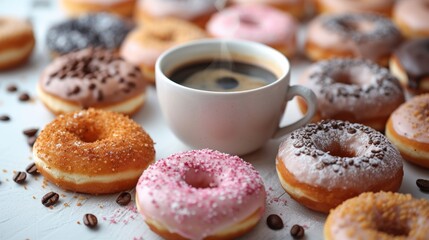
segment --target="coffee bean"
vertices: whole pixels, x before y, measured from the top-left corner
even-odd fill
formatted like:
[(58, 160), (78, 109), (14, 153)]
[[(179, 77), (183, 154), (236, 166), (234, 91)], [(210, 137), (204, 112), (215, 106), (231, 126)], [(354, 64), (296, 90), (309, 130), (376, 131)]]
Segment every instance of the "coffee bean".
[(42, 203), (45, 207), (49, 207), (53, 205), (58, 202), (59, 198), (59, 194), (58, 194), (54, 192), (49, 192), (43, 196), (41, 201)]
[(13, 181), (14, 181), (19, 184), (23, 183), (26, 179), (27, 174), (24, 172), (19, 171), (15, 173), (13, 177)]
[(416, 182), (417, 186), (419, 187), (421, 191), (425, 192), (429, 192), (429, 180), (423, 179), (418, 179)]
[(293, 225), (290, 231), (291, 236), (295, 239), (300, 239), (304, 237), (305, 231), (303, 227), (299, 225), (295, 224), (296, 225)]
[(97, 217), (94, 215), (89, 213), (84, 215), (83, 220), (84, 224), (89, 227), (92, 228), (96, 227), (98, 223)]
[(12, 84), (8, 86), (7, 86), (6, 90), (9, 92), (16, 92), (18, 89), (16, 85)]
[(10, 119), (11, 118), (7, 115), (0, 115), (0, 121), (9, 121)]
[(36, 136), (32, 136), (28, 138), (27, 141), (28, 145), (31, 147), (33, 147), (34, 144), (37, 139), (37, 137)]
[(277, 215), (276, 214), (272, 214), (268, 216), (266, 222), (269, 228), (273, 229), (274, 230), (278, 230), (283, 228), (284, 226), (282, 219)]
[(29, 128), (31, 129), (27, 129), (23, 130), (23, 134), (27, 136), (28, 137), (30, 137), (35, 136), (39, 129), (37, 128)]
[(128, 204), (131, 200), (131, 194), (127, 192), (123, 192), (121, 193), (120, 193), (116, 200), (116, 203), (123, 206), (129, 205)]
[(19, 100), (25, 102), (25, 101), (29, 101), (30, 99), (30, 98), (29, 94), (24, 92), (25, 93), (21, 93), (19, 96)]
[(32, 175), (34, 175), (38, 174), (37, 167), (35, 164), (36, 163), (33, 163), (29, 164), (26, 168), (26, 172)]

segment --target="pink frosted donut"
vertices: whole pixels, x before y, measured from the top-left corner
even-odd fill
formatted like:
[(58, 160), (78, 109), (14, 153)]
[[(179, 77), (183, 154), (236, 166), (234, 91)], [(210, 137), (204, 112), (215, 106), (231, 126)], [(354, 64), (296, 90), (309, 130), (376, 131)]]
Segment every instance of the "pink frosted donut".
[(248, 40), (262, 43), (277, 49), (289, 57), (294, 54), (296, 50), (296, 38), (297, 24), (293, 17), (274, 8), (260, 4), (247, 4), (245, 5), (238, 5), (227, 8), (216, 14), (214, 14), (206, 26), (208, 33), (214, 37), (223, 38), (234, 38)]
[(404, 35), (408, 38), (420, 38), (429, 36), (429, 0), (403, 0), (398, 2), (395, 6), (393, 13), (393, 19), (396, 25), (398, 26), (402, 33)]
[(247, 163), (240, 158), (208, 149), (195, 150), (173, 155), (167, 158), (159, 160), (148, 168), (141, 176), (136, 187), (136, 205), (152, 231), (167, 239), (204, 239), (208, 237), (223, 239), (232, 239), (241, 235), (253, 228), (262, 216), (265, 209), (266, 192), (261, 177), (251, 164)]

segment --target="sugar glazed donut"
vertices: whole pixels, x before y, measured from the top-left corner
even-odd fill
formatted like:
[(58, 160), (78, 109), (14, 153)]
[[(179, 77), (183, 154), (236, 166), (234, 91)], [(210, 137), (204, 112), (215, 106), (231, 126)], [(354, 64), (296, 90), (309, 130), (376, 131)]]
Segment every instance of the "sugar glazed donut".
[(166, 50), (179, 44), (206, 37), (206, 33), (201, 29), (195, 25), (179, 19), (168, 18), (155, 21), (151, 24), (147, 24), (140, 28), (135, 30), (128, 35), (121, 48), (120, 53), (123, 58), (129, 62), (139, 66), (144, 76), (149, 82), (154, 83), (155, 81), (155, 64), (158, 57)]
[(93, 107), (102, 109), (130, 114), (137, 112), (144, 103), (146, 98), (146, 87), (147, 83), (144, 80), (139, 68), (125, 61), (112, 52), (103, 50), (90, 48), (62, 56), (54, 60), (42, 73), (37, 89), (40, 100), (55, 114), (71, 112), (85, 108)]
[(295, 17), (300, 19), (306, 16), (306, 1), (300, 0), (229, 0), (233, 3), (240, 4), (262, 4), (269, 5), (287, 13), (288, 13)]
[(203, 28), (209, 19), (212, 13), (214, 13), (217, 9), (217, 4), (218, 0), (171, 0), (167, 1), (153, 0), (139, 0), (137, 5), (136, 10), (135, 16), (138, 22), (145, 24), (150, 24), (150, 22), (157, 19), (166, 18), (175, 18), (191, 22), (199, 27)]
[[(405, 101), (404, 93), (399, 82), (388, 70), (368, 61), (360, 59), (333, 59), (316, 63), (310, 66), (300, 78), (300, 83), (314, 91), (317, 97), (318, 110), (313, 120), (315, 122), (325, 119), (336, 119), (359, 123), (369, 126), (377, 130), (382, 131), (385, 129), (385, 125), (391, 113)], [(301, 112), (305, 113), (307, 109), (307, 105), (302, 99), (298, 99), (298, 104)]]
[(288, 14), (268, 6), (260, 4), (247, 4), (243, 5), (236, 5), (225, 9), (213, 15), (206, 27), (208, 34), (217, 38), (226, 38), (241, 39), (259, 42), (270, 46), (290, 57), (293, 56), (296, 50), (296, 38), (297, 24), (293, 17)]
[(429, 1), (425, 0), (400, 0), (395, 6), (393, 13), (393, 20), (400, 30), (401, 30), (402, 34), (408, 38), (414, 38), (429, 37)]
[(429, 94), (423, 94), (415, 97), (403, 104), (398, 109), (394, 111), (389, 120), (386, 127), (386, 135), (389, 139), (399, 150), (405, 159), (424, 167), (429, 168)]
[(105, 13), (99, 13), (97, 14), (92, 14), (84, 15), (78, 18), (67, 20), (53, 26), (48, 30), (46, 42), (48, 48), (54, 57), (90, 47), (98, 47), (111, 50), (118, 50), (125, 37), (132, 29), (135, 26), (130, 22), (123, 20), (116, 16)]
[(401, 43), (402, 39), (400, 32), (390, 20), (379, 15), (373, 14), (347, 13), (349, 14), (323, 15), (315, 19), (309, 24), (305, 46), (306, 53), (311, 60), (315, 61), (333, 58), (348, 57), (369, 59), (383, 66), (387, 66), (391, 54), (396, 47)]
[(326, 213), (347, 199), (354, 197), (364, 192), (391, 191), (397, 191), (401, 185), (403, 173), (402, 157), (396, 148), (380, 133), (364, 125), (334, 120), (329, 121), (323, 121), (316, 124), (310, 124), (287, 135), (284, 142), (280, 145), (276, 161), (276, 168), (282, 186), (290, 196), (304, 206), (317, 211)]
[(35, 40), (33, 30), (31, 25), (23, 20), (15, 19), (14, 18), (0, 17), (0, 70), (10, 69), (19, 65), (25, 62), (29, 58), (31, 54), (35, 44)]
[(167, 239), (233, 239), (244, 234), (254, 227), (261, 218), (265, 208), (266, 193), (262, 179), (252, 165), (235, 156), (228, 155), (212, 150), (205, 149), (203, 150), (195, 150), (172, 155), (167, 158), (158, 160), (147, 169), (140, 178), (136, 188), (136, 203), (137, 207), (152, 231)]
[(132, 15), (136, 0), (61, 0), (62, 6), (69, 16), (76, 16), (81, 15), (87, 13), (104, 12), (108, 12), (114, 14), (125, 17), (129, 17)]
[(429, 38), (421, 38), (423, 39), (410, 40), (405, 43), (395, 51), (390, 60), (390, 69), (393, 74), (400, 80), (401, 84), (414, 94), (425, 93), (429, 92)]
[(335, 13), (349, 13), (353, 12), (368, 13), (375, 13), (383, 15), (387, 17), (391, 16), (393, 7), (395, 3), (395, 0), (388, 0), (366, 1), (355, 1), (333, 0), (316, 0), (316, 5), (319, 12), (324, 13), (330, 14)]
[(33, 147), (33, 157), (38, 170), (48, 180), (62, 188), (72, 191), (94, 194), (103, 194), (123, 191), (133, 188), (142, 172), (155, 159), (155, 152), (152, 139), (138, 124), (122, 114), (99, 110), (90, 109), (62, 115), (58, 117), (44, 128), (39, 135)]
[(381, 192), (377, 193), (364, 193), (356, 197), (346, 201), (330, 213), (324, 227), (324, 240), (347, 240), (356, 239), (377, 240), (400, 239), (416, 239), (423, 240), (428, 238), (429, 234), (429, 201), (422, 199), (415, 199), (409, 194), (405, 194), (386, 192)]

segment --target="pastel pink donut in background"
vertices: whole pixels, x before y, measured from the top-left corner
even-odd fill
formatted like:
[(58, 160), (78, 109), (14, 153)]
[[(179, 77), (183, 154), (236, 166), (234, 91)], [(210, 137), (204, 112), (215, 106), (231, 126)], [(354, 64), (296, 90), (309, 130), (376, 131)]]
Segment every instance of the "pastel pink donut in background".
[(204, 149), (175, 154), (155, 162), (143, 173), (136, 187), (136, 204), (139, 211), (143, 216), (145, 221), (153, 231), (166, 239), (234, 239), (248, 232), (257, 224), (265, 210), (266, 193), (262, 179), (256, 169), (250, 164), (238, 157), (212, 150)]
[(401, 31), (404, 36), (408, 38), (418, 38), (429, 37), (429, 0), (401, 0), (395, 5), (393, 13), (393, 20), (398, 27)]
[(136, 8), (135, 17), (138, 22), (149, 22), (155, 19), (166, 18), (178, 18), (184, 20), (189, 21), (197, 25), (203, 29), (212, 14), (218, 10), (218, 8), (222, 8), (224, 6), (218, 6), (218, 2), (223, 2), (218, 0), (167, 0), (169, 1), (161, 0), (139, 0)]
[(296, 38), (297, 24), (293, 17), (288, 14), (266, 5), (258, 4), (247, 4), (245, 5), (236, 5), (225, 9), (213, 15), (206, 27), (207, 32), (213, 37), (220, 38), (242, 39), (262, 43), (270, 46), (278, 50), (289, 57), (293, 56), (296, 50)]

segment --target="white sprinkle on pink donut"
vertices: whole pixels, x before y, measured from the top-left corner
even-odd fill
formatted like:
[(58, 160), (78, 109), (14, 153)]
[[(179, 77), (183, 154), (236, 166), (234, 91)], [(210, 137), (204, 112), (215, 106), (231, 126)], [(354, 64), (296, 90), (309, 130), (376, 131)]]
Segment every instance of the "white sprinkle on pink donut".
[(243, 220), (259, 210), (261, 216), (265, 208), (266, 193), (262, 179), (253, 166), (240, 158), (208, 149), (195, 150), (172, 155), (167, 158), (159, 160), (148, 168), (141, 176), (136, 188), (139, 208), (144, 217), (162, 223), (170, 231), (191, 239), (202, 239)]

